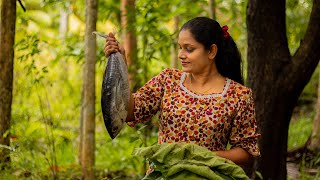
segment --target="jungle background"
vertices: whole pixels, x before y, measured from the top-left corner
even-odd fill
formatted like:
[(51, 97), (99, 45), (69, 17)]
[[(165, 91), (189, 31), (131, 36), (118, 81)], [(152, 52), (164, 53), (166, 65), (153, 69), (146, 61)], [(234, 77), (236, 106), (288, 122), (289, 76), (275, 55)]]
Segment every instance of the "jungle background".
[[(169, 67), (180, 67), (177, 56), (178, 50), (176, 41), (179, 28), (187, 20), (197, 16), (207, 16), (216, 19), (220, 24), (229, 26), (229, 32), (236, 42), (242, 54), (245, 79), (249, 78), (247, 55), (248, 39), (246, 17), (248, 1), (233, 0), (193, 0), (180, 1), (176, 0), (106, 0), (102, 1), (50, 0), (27, 0), (16, 3), (16, 12), (14, 40), (14, 59), (11, 116), (7, 131), (2, 131), (1, 135), (9, 140), (9, 144), (1, 143), (0, 150), (9, 153), (10, 160), (1, 160), (0, 179), (82, 179), (142, 179), (146, 170), (146, 159), (130, 155), (135, 147), (149, 146), (157, 143), (157, 116), (148, 124), (132, 128), (126, 126), (117, 138), (111, 140), (105, 128), (102, 116), (100, 103), (102, 78), (108, 59), (103, 55), (104, 39), (90, 34), (94, 30), (105, 33), (114, 32), (119, 41), (126, 48), (133, 91), (140, 87), (163, 69)], [(309, 150), (313, 132), (319, 132), (319, 121), (316, 114), (320, 107), (317, 103), (319, 80), (319, 65), (317, 65), (294, 106), (288, 130), (287, 151), (287, 179), (320, 179), (319, 171), (320, 161), (319, 144), (314, 145), (313, 151)], [(295, 54), (307, 30), (313, 4), (320, 2), (315, 0), (286, 0), (285, 5), (285, 23), (288, 47), (291, 55)], [(93, 102), (93, 115), (86, 112), (86, 101)], [(86, 97), (89, 85), (93, 91), (93, 99)], [(2, 0), (1, 5), (1, 15), (8, 1)], [(264, 176), (259, 171), (255, 171), (256, 179)], [(91, 132), (92, 137), (86, 137), (86, 132)], [(92, 124), (87, 131), (86, 123)], [(1, 41), (5, 38), (1, 31)], [(1, 22), (7, 21), (1, 16)], [(96, 18), (91, 13), (97, 13)], [(0, 101), (2, 107), (5, 101)], [(95, 45), (88, 46), (91, 42)]]

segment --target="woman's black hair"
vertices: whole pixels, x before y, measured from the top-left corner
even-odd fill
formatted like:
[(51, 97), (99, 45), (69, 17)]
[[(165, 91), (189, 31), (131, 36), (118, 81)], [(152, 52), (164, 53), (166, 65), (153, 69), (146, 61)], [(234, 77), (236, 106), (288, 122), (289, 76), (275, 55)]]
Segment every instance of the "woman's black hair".
[(212, 19), (205, 17), (197, 17), (186, 22), (181, 28), (180, 31), (185, 30), (189, 30), (197, 42), (203, 44), (206, 50), (210, 50), (211, 45), (215, 44), (218, 48), (217, 54), (215, 58), (215, 62), (219, 73), (224, 76), (229, 78), (241, 84), (243, 84), (242, 72), (241, 61), (242, 63), (241, 56), (236, 44), (230, 35), (225, 38), (224, 36), (224, 32), (218, 22)]

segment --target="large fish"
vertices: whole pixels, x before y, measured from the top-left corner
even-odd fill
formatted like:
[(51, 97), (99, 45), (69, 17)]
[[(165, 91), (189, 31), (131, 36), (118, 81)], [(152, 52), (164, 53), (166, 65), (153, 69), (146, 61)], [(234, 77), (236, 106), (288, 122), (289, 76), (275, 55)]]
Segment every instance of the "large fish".
[[(128, 114), (129, 102), (130, 94), (128, 74), (128, 70), (122, 55), (118, 51), (117, 53), (113, 53), (109, 56), (107, 66), (105, 70), (103, 78), (102, 87), (101, 104), (104, 121), (106, 128), (111, 138), (114, 139), (119, 133), (123, 127)], [(109, 36), (96, 32), (93, 33), (106, 38)]]

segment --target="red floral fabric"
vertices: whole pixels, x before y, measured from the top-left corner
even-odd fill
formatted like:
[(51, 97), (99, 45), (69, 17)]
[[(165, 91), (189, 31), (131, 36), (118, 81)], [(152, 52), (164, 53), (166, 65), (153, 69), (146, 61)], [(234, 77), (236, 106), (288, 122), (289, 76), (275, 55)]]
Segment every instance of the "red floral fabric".
[(257, 143), (257, 141), (260, 135), (255, 132), (257, 128), (256, 123), (253, 97), (250, 89), (230, 79), (226, 78), (226, 82), (222, 93), (205, 95), (197, 94), (184, 87), (183, 82), (187, 74), (178, 69), (165, 69), (158, 75), (153, 78), (144, 86), (134, 93), (135, 106), (134, 111), (135, 120), (127, 125), (134, 126), (138, 123), (143, 123), (148, 121), (160, 110), (160, 115), (158, 143), (183, 142), (192, 142), (207, 148), (212, 151), (225, 150), (229, 141), (231, 148), (237, 147), (241, 147), (254, 156), (259, 156), (260, 152)]

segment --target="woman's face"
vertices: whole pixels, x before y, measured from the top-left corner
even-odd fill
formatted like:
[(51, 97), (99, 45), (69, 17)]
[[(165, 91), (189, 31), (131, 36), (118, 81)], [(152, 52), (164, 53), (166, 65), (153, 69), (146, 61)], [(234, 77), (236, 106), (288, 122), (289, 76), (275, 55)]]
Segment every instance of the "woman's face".
[(183, 30), (179, 33), (178, 42), (180, 49), (179, 54), (179, 58), (181, 61), (182, 67), (182, 71), (190, 73), (195, 73), (195, 74), (203, 72), (207, 69), (209, 70), (213, 62), (213, 59), (209, 60), (209, 51), (205, 49), (204, 45), (201, 44), (194, 39), (190, 31), (188, 30)]

